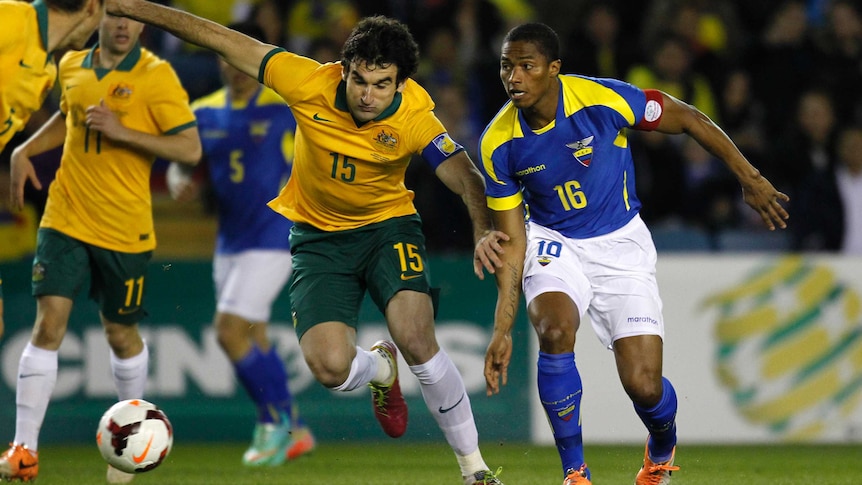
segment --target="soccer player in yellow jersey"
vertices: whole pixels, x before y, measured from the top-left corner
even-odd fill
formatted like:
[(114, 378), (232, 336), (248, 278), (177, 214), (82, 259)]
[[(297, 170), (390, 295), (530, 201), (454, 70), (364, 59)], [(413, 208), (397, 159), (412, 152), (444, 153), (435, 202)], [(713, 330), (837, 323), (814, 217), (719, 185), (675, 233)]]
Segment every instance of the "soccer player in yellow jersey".
[[(411, 79), (418, 66), (418, 48), (406, 26), (389, 18), (373, 17), (360, 20), (343, 46), (341, 62), (324, 64), (258, 41), (206, 19), (146, 1), (126, 0), (106, 2), (108, 11), (159, 26), (183, 39), (218, 52), (227, 62), (271, 88), (286, 100), (298, 122), (293, 170), (289, 182), (269, 206), (295, 223), (290, 235), (294, 272), (290, 292), (296, 330), (305, 360), (318, 381), (332, 390), (347, 391), (371, 385), (375, 414), (388, 436), (399, 437), (407, 430), (407, 408), (397, 380), (397, 354), (399, 350), (420, 384), (424, 401), (454, 451), (464, 484), (501, 484), (482, 459), (469, 397), (457, 368), (435, 339), (434, 308), (421, 223), (412, 201), (413, 193), (405, 187), (404, 176), (412, 155), (421, 155), (447, 187), (463, 198), (473, 223), (475, 241), (491, 231), (482, 178), (463, 148), (451, 139), (433, 111), (435, 105), (425, 90)], [(366, 290), (385, 317), (393, 341), (381, 340), (368, 351), (356, 345), (356, 331), (359, 308)]]
[(102, 0), (37, 0), (30, 2), (0, 0), (0, 70), (3, 74), (0, 78), (0, 151), (2, 151), (15, 133), (23, 129), (33, 112), (39, 109), (54, 83), (57, 74), (52, 52), (68, 48), (81, 49), (97, 27), (103, 14)]
[[(67, 48), (81, 49), (97, 27), (103, 13), (102, 0), (36, 0), (31, 3), (7, 0), (0, 0), (0, 110), (0, 153), (17, 132), (23, 129), (33, 112), (39, 109), (54, 84), (56, 73), (56, 68), (51, 52)], [(3, 334), (2, 305), (3, 299), (0, 290), (0, 338)]]
[[(38, 436), (57, 376), (58, 353), (75, 297), (90, 278), (90, 296), (99, 304), (101, 321), (111, 350), (111, 368), (119, 399), (142, 398), (147, 378), (148, 352), (138, 330), (138, 322), (146, 315), (143, 298), (147, 267), (156, 243), (153, 227), (149, 181), (152, 164), (157, 156), (193, 165), (201, 158), (201, 144), (187, 95), (170, 65), (139, 45), (143, 24), (130, 19), (106, 15), (99, 26), (99, 43), (89, 50), (68, 52), (59, 64), (59, 82), (62, 88), (60, 110), (41, 129), (12, 152), (13, 207), (23, 205), (23, 187), (28, 180), (40, 189), (30, 158), (63, 144), (62, 161), (49, 191), (46, 208), (40, 224), (32, 276), (33, 295), (37, 298), (37, 314), (31, 339), (23, 352), (18, 366), (16, 430), (12, 447), (0, 457), (0, 478), (32, 480), (38, 473)], [(132, 476), (109, 468), (108, 482), (126, 483)]]

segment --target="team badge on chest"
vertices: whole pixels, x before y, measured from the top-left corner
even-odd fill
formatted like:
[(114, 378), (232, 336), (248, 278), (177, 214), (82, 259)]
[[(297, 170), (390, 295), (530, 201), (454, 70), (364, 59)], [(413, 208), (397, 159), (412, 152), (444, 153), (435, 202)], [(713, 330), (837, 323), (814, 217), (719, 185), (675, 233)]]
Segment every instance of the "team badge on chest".
[(397, 150), (398, 142), (398, 136), (393, 132), (388, 132), (382, 128), (381, 130), (374, 138), (374, 142), (377, 148), (383, 152), (392, 153)]
[(590, 136), (577, 142), (566, 144), (567, 148), (574, 150), (572, 154), (577, 161), (585, 167), (589, 167), (593, 153), (593, 147), (590, 146), (595, 136)]

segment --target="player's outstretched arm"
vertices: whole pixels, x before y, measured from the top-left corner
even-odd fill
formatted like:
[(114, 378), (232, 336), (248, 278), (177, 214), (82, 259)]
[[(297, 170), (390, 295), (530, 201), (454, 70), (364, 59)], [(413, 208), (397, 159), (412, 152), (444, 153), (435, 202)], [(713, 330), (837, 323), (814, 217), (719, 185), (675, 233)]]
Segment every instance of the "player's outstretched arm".
[(776, 227), (786, 228), (786, 221), (789, 216), (782, 204), (789, 201), (789, 197), (775, 188), (745, 157), (725, 132), (700, 110), (663, 92), (663, 113), (656, 131), (669, 134), (686, 133), (712, 154), (722, 160), (736, 177), (742, 186), (744, 201), (759, 214), (767, 228), (773, 231)]
[(511, 334), (520, 303), (521, 293), (521, 284), (527, 240), (524, 222), (524, 206), (522, 202), (516, 208), (504, 211), (491, 211), (492, 220), (496, 228), (508, 235), (508, 240), (499, 242), (504, 247), (500, 255), (502, 263), (495, 273), (498, 294), (494, 317), (494, 328), (486, 353), (484, 371), (486, 382), (486, 393), (490, 396), (499, 392), (501, 380), (503, 385), (507, 384), (507, 371), (512, 351), (512, 339)]
[(147, 0), (105, 0), (106, 10), (109, 14), (127, 17), (158, 27), (186, 41), (212, 50), (220, 55), (235, 68), (257, 79), (262, 60), (275, 46), (264, 43), (214, 22), (177, 9), (153, 3)]

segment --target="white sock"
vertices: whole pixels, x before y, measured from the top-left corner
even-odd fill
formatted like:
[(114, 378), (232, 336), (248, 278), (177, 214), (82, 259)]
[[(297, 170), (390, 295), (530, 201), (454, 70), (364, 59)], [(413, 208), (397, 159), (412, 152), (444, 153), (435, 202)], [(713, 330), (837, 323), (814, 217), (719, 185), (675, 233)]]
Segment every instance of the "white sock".
[(148, 376), (148, 348), (145, 341), (142, 352), (135, 356), (125, 359), (119, 359), (111, 349), (110, 362), (113, 379), (119, 400), (143, 398)]
[(464, 456), (456, 454), (456, 458), (461, 470), (463, 477), (472, 476), (477, 472), (489, 469), (482, 458), (480, 450), (478, 448), (473, 452)]
[(478, 435), (468, 395), (462, 378), (451, 358), (442, 349), (426, 363), (410, 367), (411, 372), (418, 378), (423, 397), (428, 408), (455, 453), (464, 477), (479, 471), (488, 469), (479, 452), (478, 443)]
[(38, 450), (38, 437), (57, 378), (58, 366), (58, 352), (36, 347), (29, 342), (23, 351), (19, 363), (16, 396), (16, 430), (14, 442), (27, 445), (32, 451)]
[(356, 389), (372, 381), (378, 373), (378, 352), (367, 351), (357, 346), (356, 349), (356, 355), (352, 361), (349, 374), (345, 382), (333, 389), (339, 391), (348, 391)]

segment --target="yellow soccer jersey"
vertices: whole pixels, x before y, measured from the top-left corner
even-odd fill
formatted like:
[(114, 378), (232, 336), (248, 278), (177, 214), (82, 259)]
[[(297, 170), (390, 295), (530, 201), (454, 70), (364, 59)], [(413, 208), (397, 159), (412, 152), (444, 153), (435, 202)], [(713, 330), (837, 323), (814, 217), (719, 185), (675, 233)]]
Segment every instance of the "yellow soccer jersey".
[(145, 49), (136, 46), (114, 70), (96, 67), (93, 61), (98, 45), (89, 50), (68, 52), (60, 62), (61, 109), (66, 118), (66, 136), (60, 167), (50, 187), (48, 201), (40, 226), (54, 229), (82, 241), (110, 250), (133, 253), (151, 250), (156, 246), (151, 207), (150, 175), (154, 157), (113, 143), (85, 125), (87, 107), (99, 104), (102, 100), (119, 117), (122, 124), (128, 128), (154, 135), (173, 134), (196, 125), (195, 118), (189, 106), (188, 97), (170, 65)]
[[(357, 127), (347, 108), (339, 63), (321, 63), (277, 48), (262, 62), (260, 80), (279, 94), (287, 101), (297, 121), (293, 172), (287, 184), (269, 206), (292, 221), (307, 223), (325, 231), (347, 230), (396, 217), (417, 213), (413, 203), (413, 192), (407, 189), (404, 182), (405, 173), (412, 156), (421, 153), (430, 162), (441, 161), (462, 149), (445, 134), (445, 129), (433, 112), (434, 104), (427, 92), (415, 82), (408, 79), (405, 89), (378, 118)], [(434, 151), (439, 160), (429, 160), (429, 151)]]
[(1, 0), (0, 5), (0, 152), (14, 135), (24, 127), (32, 113), (39, 109), (53, 86), (56, 76), (56, 67), (52, 57), (46, 52), (48, 25), (47, 6), (40, 0), (31, 3)]

